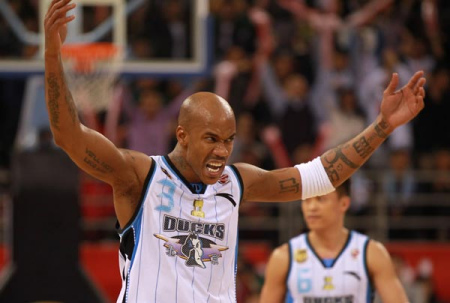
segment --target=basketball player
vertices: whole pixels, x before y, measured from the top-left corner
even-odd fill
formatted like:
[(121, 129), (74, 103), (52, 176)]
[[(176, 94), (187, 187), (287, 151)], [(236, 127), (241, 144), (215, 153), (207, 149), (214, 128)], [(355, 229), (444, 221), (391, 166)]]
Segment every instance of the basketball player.
[(373, 291), (376, 290), (384, 303), (403, 303), (408, 302), (406, 294), (396, 274), (388, 253), (382, 244), (354, 231), (349, 230), (344, 227), (344, 216), (350, 205), (349, 188), (350, 181), (348, 179), (334, 191), (325, 195), (304, 200), (301, 205), (305, 221), (309, 229), (308, 233), (301, 234), (274, 250), (267, 265), (260, 303), (303, 302), (341, 302), (364, 303), (373, 302)]
[(117, 302), (236, 302), (235, 282), (238, 215), (239, 204), (251, 201), (292, 201), (330, 193), (361, 166), (394, 129), (415, 117), (423, 108), (424, 88), (425, 80), (422, 72), (416, 73), (400, 91), (395, 92), (399, 79), (395, 73), (384, 94), (380, 114), (376, 121), (357, 137), (308, 163), (273, 171), (268, 171), (243, 163), (227, 166), (227, 160), (232, 151), (236, 128), (235, 116), (228, 102), (215, 94), (204, 92), (194, 93), (181, 104), (176, 131), (177, 145), (168, 155), (149, 156), (135, 151), (118, 149), (105, 137), (80, 123), (73, 98), (66, 83), (61, 58), (61, 46), (64, 41), (66, 26), (75, 17), (65, 15), (76, 6), (68, 0), (53, 0), (45, 17), (45, 62), (46, 100), (51, 128), (55, 141), (81, 169), (112, 186), (114, 194), (114, 204), (119, 226), (122, 288)]

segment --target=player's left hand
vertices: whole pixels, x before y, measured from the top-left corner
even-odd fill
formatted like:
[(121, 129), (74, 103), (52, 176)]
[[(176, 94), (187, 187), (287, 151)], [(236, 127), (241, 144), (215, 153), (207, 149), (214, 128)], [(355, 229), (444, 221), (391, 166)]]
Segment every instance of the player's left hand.
[(423, 76), (423, 71), (419, 71), (414, 74), (406, 85), (399, 90), (396, 90), (399, 80), (398, 74), (394, 73), (390, 82), (383, 94), (383, 99), (380, 108), (382, 119), (388, 123), (392, 130), (401, 125), (405, 124), (417, 116), (420, 111), (424, 108), (424, 102), (425, 92), (424, 87), (426, 80)]
[(67, 32), (67, 24), (72, 21), (76, 17), (74, 15), (68, 16), (66, 15), (69, 11), (74, 9), (76, 7), (76, 3), (72, 3), (71, 0), (53, 0), (50, 4), (44, 20), (45, 38), (45, 51), (46, 55), (60, 55), (61, 47), (64, 42), (66, 38)]

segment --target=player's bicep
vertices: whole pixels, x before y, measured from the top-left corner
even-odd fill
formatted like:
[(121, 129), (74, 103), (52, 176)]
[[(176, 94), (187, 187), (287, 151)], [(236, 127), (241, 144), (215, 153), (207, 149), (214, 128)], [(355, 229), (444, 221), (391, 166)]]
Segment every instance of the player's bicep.
[(243, 200), (247, 201), (268, 202), (282, 202), (299, 200), (301, 197), (301, 183), (300, 174), (297, 168), (293, 167), (286, 168), (269, 171), (264, 170), (255, 166), (243, 163), (235, 164), (243, 180), (244, 188), (244, 195)]
[(129, 164), (131, 157), (119, 149), (109, 140), (101, 134), (93, 130), (83, 126), (81, 126), (80, 132), (81, 133), (73, 136), (73, 140), (61, 146), (65, 151), (77, 165), (80, 168), (89, 174), (97, 178), (110, 184), (114, 184), (120, 178), (126, 178), (129, 173), (133, 171), (133, 166)]
[(404, 303), (409, 302), (403, 287), (396, 273), (389, 254), (383, 245), (379, 242), (371, 241), (368, 247), (368, 267), (377, 292), (380, 296), (383, 302), (388, 303), (397, 303), (395, 302)]

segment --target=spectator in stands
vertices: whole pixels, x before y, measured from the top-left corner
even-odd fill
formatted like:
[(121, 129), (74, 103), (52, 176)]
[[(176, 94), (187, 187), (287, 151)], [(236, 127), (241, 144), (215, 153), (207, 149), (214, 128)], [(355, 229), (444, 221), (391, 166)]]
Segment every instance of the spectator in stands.
[[(278, 79), (276, 79), (270, 66), (267, 64), (263, 67), (262, 80), (262, 86), (264, 95), (273, 116), (282, 134), (283, 141), (291, 158), (295, 149), (298, 145), (309, 144), (313, 145), (316, 139), (317, 127), (316, 117), (310, 107), (309, 100), (309, 85), (305, 78), (299, 74), (292, 74), (286, 78), (284, 82), (280, 83)], [(298, 129), (302, 130), (300, 133)]]
[(450, 105), (450, 76), (449, 69), (444, 67), (438, 67), (430, 74), (430, 81), (426, 88), (427, 92), (427, 106), (418, 120), (413, 123), (414, 129), (415, 150), (420, 154), (429, 153), (438, 148), (450, 148), (450, 125), (449, 121)]
[[(411, 199), (415, 191), (415, 181), (414, 176), (411, 171), (411, 166), (410, 153), (406, 150), (395, 150), (390, 152), (389, 163), (389, 168), (387, 169), (383, 178), (383, 191), (386, 195), (390, 214), (394, 216), (400, 216), (404, 215), (408, 207), (410, 207)], [(413, 212), (413, 209), (408, 211)]]
[(246, 9), (248, 9), (248, 7), (244, 1), (241, 0), (237, 1), (217, 1), (212, 5), (213, 13), (215, 17), (215, 36), (215, 50), (216, 56), (221, 60), (231, 47), (236, 46), (243, 48), (245, 52), (252, 53), (255, 49), (255, 29), (248, 17)]
[(184, 91), (166, 106), (164, 106), (164, 96), (154, 88), (148, 87), (138, 91), (138, 101), (136, 107), (130, 98), (125, 98), (124, 105), (124, 109), (128, 122), (127, 148), (140, 151), (149, 154), (166, 154), (169, 149), (170, 138), (173, 131), (170, 127), (177, 116), (181, 104), (186, 97), (193, 92), (190, 87)]
[(330, 119), (325, 124), (326, 131), (323, 146), (324, 150), (336, 145), (341, 144), (362, 131), (365, 126), (365, 117), (359, 105), (359, 103), (354, 91), (351, 89), (337, 89), (338, 105), (330, 111)]
[(260, 140), (257, 131), (259, 128), (250, 112), (243, 112), (237, 119), (237, 137), (235, 140), (233, 152), (230, 158), (230, 162), (242, 162), (251, 163), (258, 166), (269, 167), (274, 166), (271, 163), (269, 152), (267, 148)]

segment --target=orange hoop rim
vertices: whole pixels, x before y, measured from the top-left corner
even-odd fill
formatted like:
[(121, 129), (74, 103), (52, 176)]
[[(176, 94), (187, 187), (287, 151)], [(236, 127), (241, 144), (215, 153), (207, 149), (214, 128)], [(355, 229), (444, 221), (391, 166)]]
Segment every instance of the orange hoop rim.
[(61, 51), (63, 60), (72, 60), (74, 65), (73, 64), (73, 69), (78, 72), (88, 73), (92, 71), (96, 62), (101, 61), (107, 61), (113, 59), (118, 54), (119, 48), (112, 43), (102, 42), (95, 42), (97, 43), (75, 44), (71, 44), (63, 45)]

